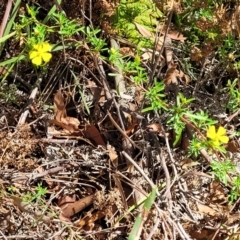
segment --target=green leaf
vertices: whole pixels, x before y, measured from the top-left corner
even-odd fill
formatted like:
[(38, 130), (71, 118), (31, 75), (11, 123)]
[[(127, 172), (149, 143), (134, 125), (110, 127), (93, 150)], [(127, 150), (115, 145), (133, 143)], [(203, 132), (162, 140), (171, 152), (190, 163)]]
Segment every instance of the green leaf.
[[(54, 5), (50, 10), (45, 18), (44, 18), (43, 22), (45, 25), (47, 21), (52, 17), (53, 13), (56, 13), (54, 12), (58, 9), (57, 8), (55, 4)], [(57, 0), (57, 2), (60, 6), (61, 4), (62, 0)]]
[(155, 200), (157, 191), (157, 187), (156, 187), (154, 188), (153, 188), (149, 196), (146, 200), (144, 204), (144, 208), (148, 211), (150, 210)]
[[(22, 1), (20, 0), (16, 0), (16, 3), (15, 1), (14, 7), (10, 16), (8, 20), (8, 22), (4, 31), (4, 37), (7, 36), (11, 35), (13, 33), (9, 34), (11, 30), (15, 20), (16, 16), (18, 13), (19, 8)], [(4, 41), (1, 45), (0, 43), (0, 56), (4, 47)], [(9, 38), (8, 36), (7, 40)]]
[(0, 61), (0, 66), (4, 66), (14, 63), (24, 60), (26, 57), (25, 55), (19, 55), (21, 56), (11, 58), (11, 59), (1, 62)]
[(16, 31), (13, 32), (1, 38), (0, 39), (0, 43), (2, 43), (6, 41), (6, 40), (10, 38), (16, 34)]

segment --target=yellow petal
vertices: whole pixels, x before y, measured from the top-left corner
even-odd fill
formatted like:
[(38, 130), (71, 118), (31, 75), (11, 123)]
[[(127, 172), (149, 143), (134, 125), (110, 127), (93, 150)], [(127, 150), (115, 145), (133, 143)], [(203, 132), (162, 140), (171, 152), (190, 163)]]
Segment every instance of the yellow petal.
[(40, 48), (40, 44), (35, 44), (34, 46), (33, 44), (33, 49), (38, 50)]
[(217, 134), (219, 136), (225, 135), (226, 133), (226, 129), (220, 126), (218, 129)]
[(216, 129), (214, 125), (212, 126), (210, 126), (207, 132), (207, 137), (211, 139), (216, 139)]
[(33, 50), (31, 51), (30, 51), (29, 55), (30, 59), (32, 59), (38, 56), (38, 52)]
[(52, 56), (52, 54), (50, 53), (42, 53), (41, 55), (43, 59), (45, 62), (49, 62)]
[(32, 63), (38, 66), (40, 66), (42, 63), (42, 58), (39, 56), (36, 57), (32, 59)]
[(221, 136), (220, 138), (219, 136), (219, 140), (223, 143), (225, 143), (225, 144), (229, 142), (229, 137), (225, 136)]
[(45, 52), (51, 51), (51, 46), (48, 42), (44, 42), (43, 44), (42, 42), (42, 51)]
[(220, 146), (222, 144), (218, 141), (220, 140), (215, 140), (212, 142), (213, 146)]

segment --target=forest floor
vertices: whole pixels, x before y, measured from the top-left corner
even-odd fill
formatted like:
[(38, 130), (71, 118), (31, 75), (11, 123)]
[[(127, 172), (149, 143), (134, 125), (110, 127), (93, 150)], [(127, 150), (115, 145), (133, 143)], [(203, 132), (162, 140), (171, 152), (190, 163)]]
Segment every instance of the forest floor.
[(0, 1), (0, 18), (2, 22), (0, 30), (0, 193), (0, 239), (48, 239), (59, 240), (82, 239), (131, 239), (170, 239), (231, 240), (240, 239), (239, 219), (240, 179), (239, 175), (240, 157), (239, 143), (240, 67), (240, 8), (237, 1), (150, 1), (146, 0), (124, 1), (93, 0), (89, 1), (46, 0), (10, 1)]

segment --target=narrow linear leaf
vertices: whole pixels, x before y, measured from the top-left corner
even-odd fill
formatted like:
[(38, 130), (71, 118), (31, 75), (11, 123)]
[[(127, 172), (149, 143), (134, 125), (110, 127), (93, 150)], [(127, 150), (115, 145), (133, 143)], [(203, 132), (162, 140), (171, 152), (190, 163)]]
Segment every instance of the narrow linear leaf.
[(14, 57), (8, 60), (1, 62), (0, 61), (0, 66), (5, 66), (13, 63), (17, 63), (16, 62), (24, 60), (26, 57), (25, 55), (19, 55), (21, 56)]
[(4, 36), (5, 37), (0, 38), (0, 43), (2, 43), (6, 41), (6, 40), (10, 38), (16, 34), (15, 30), (14, 32), (13, 32), (9, 34)]
[(141, 228), (141, 225), (143, 220), (142, 216), (138, 216), (135, 221), (133, 228), (130, 234), (129, 235), (128, 240), (137, 240), (136, 237), (136, 236), (140, 234), (138, 233)]

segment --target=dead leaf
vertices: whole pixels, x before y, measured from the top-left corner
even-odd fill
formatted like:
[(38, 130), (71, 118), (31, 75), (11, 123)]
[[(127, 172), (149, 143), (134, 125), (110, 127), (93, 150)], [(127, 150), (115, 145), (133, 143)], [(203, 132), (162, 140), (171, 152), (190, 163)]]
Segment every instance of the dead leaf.
[(179, 32), (175, 30), (170, 30), (167, 35), (169, 37), (174, 40), (178, 40), (182, 42), (184, 42), (187, 38), (188, 37), (184, 37), (184, 35)]
[(141, 57), (142, 61), (146, 61), (150, 59), (152, 59), (152, 52), (148, 51), (147, 51), (145, 52), (141, 55)]
[(81, 211), (93, 203), (93, 200), (95, 195), (93, 194), (89, 196), (88, 196), (77, 201), (73, 203), (68, 203), (61, 205), (62, 213), (61, 215), (65, 217), (70, 217)]
[(207, 214), (211, 216), (215, 216), (217, 212), (212, 208), (203, 204), (199, 203), (201, 202), (196, 202), (197, 208), (198, 208), (198, 212), (203, 214)]
[(190, 81), (190, 79), (189, 75), (185, 74), (184, 75), (185, 82), (187, 85)]
[(90, 226), (96, 221), (104, 217), (105, 217), (106, 214), (105, 211), (99, 211), (95, 213), (90, 216), (87, 215), (87, 216), (83, 218), (78, 222), (75, 225), (79, 227)]
[(240, 36), (240, 6), (237, 6), (235, 9), (235, 11), (233, 15), (233, 18), (231, 22), (232, 22), (232, 28), (233, 30), (237, 30), (238, 36)]
[(79, 120), (77, 118), (69, 117), (67, 116), (66, 107), (66, 102), (62, 94), (61, 90), (58, 90), (54, 97), (54, 111), (55, 119), (50, 121), (51, 122), (56, 125), (61, 127), (69, 131), (70, 132), (78, 131), (79, 130), (78, 127), (80, 124)]
[(8, 71), (5, 67), (1, 66), (0, 67), (0, 76), (3, 76), (7, 74), (8, 72)]
[(105, 147), (106, 147), (106, 145), (98, 129), (92, 124), (91, 125), (87, 125), (85, 131), (84, 129), (85, 136), (89, 138), (92, 141), (98, 146), (99, 145)]
[[(164, 36), (160, 36), (159, 38), (158, 36), (157, 42), (158, 40), (156, 49), (159, 51), (160, 51), (163, 45), (164, 41)], [(166, 42), (165, 41), (165, 43), (166, 43)]]
[[(128, 206), (126, 198), (124, 191), (124, 190), (121, 180), (120, 181), (121, 177), (119, 175), (115, 174), (112, 175), (115, 183), (117, 187), (117, 190), (115, 190), (120, 192), (118, 193), (120, 193), (124, 208), (126, 211), (128, 208)], [(113, 210), (115, 210), (114, 207)]]
[(209, 197), (210, 201), (213, 203), (221, 203), (227, 201), (227, 197), (224, 190), (223, 186), (217, 181), (213, 181), (210, 185), (210, 193), (211, 193)]
[(158, 123), (154, 123), (147, 125), (146, 128), (150, 129), (154, 132), (158, 132), (158, 133), (162, 132), (162, 126)]
[[(74, 132), (69, 133), (68, 131), (66, 134), (65, 130), (61, 131), (53, 130), (53, 128), (49, 127), (48, 128), (48, 136), (58, 138), (71, 139), (75, 139), (83, 141), (94, 147), (93, 143), (89, 140), (83, 137), (83, 132), (82, 134), (81, 130)], [(53, 123), (58, 123), (57, 121)], [(54, 120), (49, 121), (51, 122)]]
[(184, 83), (187, 84), (190, 82), (190, 77), (180, 70), (178, 76), (180, 79), (184, 80)]
[(233, 141), (229, 141), (227, 146), (226, 150), (232, 153), (240, 152), (239, 151), (239, 143), (237, 141), (231, 140)]
[(167, 70), (165, 78), (165, 84), (170, 85), (172, 82), (172, 84), (176, 84), (178, 83), (177, 78), (177, 72), (176, 72), (177, 70), (176, 69), (178, 65), (177, 63), (170, 63)]
[(147, 38), (152, 37), (154, 38), (156, 36), (151, 32), (144, 26), (137, 23), (135, 23), (136, 26), (138, 30), (143, 37), (149, 37)]
[(77, 125), (67, 124), (57, 121), (56, 119), (52, 119), (54, 120), (49, 120), (49, 123), (53, 124), (66, 130), (70, 133), (72, 133), (76, 131), (77, 131), (81, 132), (78, 130), (80, 129), (75, 126)]
[(136, 121), (133, 121), (132, 125), (131, 123), (130, 126), (129, 125), (128, 130), (127, 128), (125, 132), (128, 136), (132, 133), (133, 133), (134, 128), (139, 125), (138, 124)]
[(54, 97), (54, 111), (55, 119), (60, 122), (61, 122), (61, 119), (66, 117), (67, 116), (66, 111), (66, 104), (65, 104), (63, 96), (61, 90), (58, 90)]
[(117, 163), (118, 155), (115, 150), (115, 148), (108, 144), (107, 147), (108, 152), (109, 156), (110, 159), (114, 166), (115, 167), (119, 166), (118, 165)]
[(67, 195), (60, 195), (58, 198), (58, 206), (63, 206), (63, 205), (68, 203), (72, 203), (76, 202), (76, 194), (74, 193), (75, 194)]

